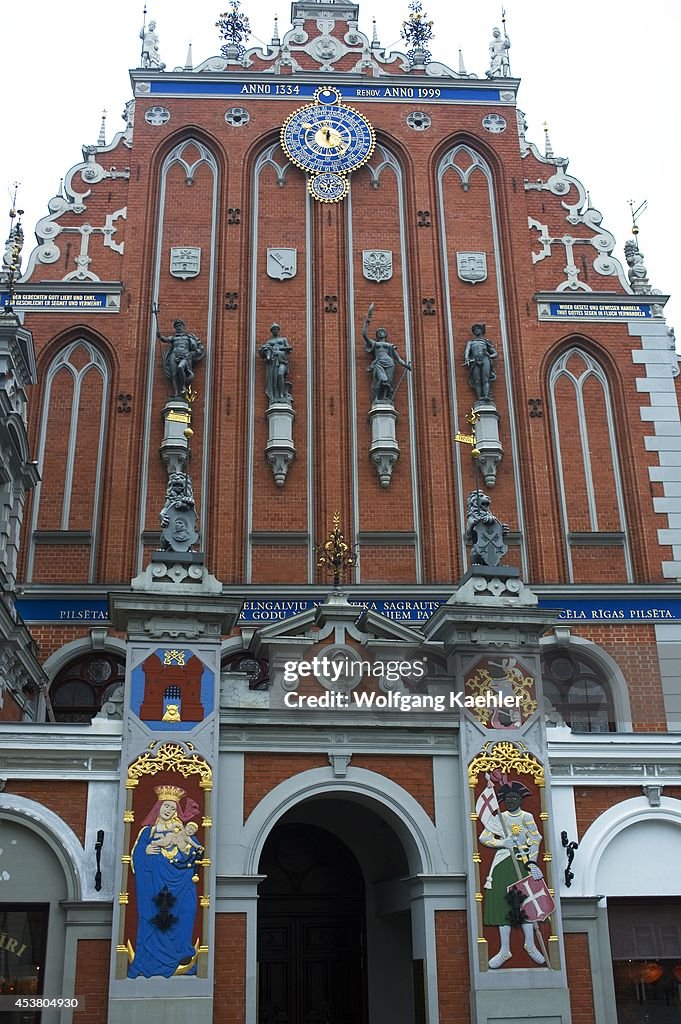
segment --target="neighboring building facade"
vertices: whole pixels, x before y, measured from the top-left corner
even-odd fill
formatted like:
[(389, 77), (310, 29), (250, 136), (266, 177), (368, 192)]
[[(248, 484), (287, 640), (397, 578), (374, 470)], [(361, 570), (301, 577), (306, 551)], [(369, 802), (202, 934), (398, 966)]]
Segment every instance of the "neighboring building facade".
[[(222, 56), (176, 72), (162, 68), (150, 22), (122, 133), (85, 150), (49, 207), (0, 337), (0, 577), (0, 994), (79, 996), (80, 1006), (17, 1011), (9, 1020), (386, 1024), (516, 1021), (621, 1024), (678, 1020), (681, 973), (681, 670), (681, 433), (674, 338), (635, 242), (625, 246), (626, 271), (613, 254), (615, 241), (565, 161), (528, 143), (502, 33), (492, 39), (489, 74), (478, 78), (429, 59), (413, 13), (411, 57), (389, 53), (358, 29), (358, 4), (299, 0), (292, 5), (292, 28), (265, 48), (239, 53), (238, 30)], [(518, 698), (510, 710), (452, 704), (450, 694)], [(342, 665), (343, 673), (319, 665), (308, 675), (302, 663), (325, 657)], [(342, 586), (331, 590), (323, 553)]]

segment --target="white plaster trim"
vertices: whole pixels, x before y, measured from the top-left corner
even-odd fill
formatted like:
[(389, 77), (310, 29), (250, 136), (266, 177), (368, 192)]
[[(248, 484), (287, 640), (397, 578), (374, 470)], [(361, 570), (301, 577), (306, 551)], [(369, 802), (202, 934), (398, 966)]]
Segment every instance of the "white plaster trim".
[[(118, 811), (118, 783), (90, 780), (88, 786), (85, 849), (89, 869), (84, 882), (83, 899), (110, 901), (114, 896), (114, 879), (116, 871), (115, 853)], [(105, 832), (100, 861), (102, 877), (101, 881), (102, 887), (98, 893), (95, 887), (96, 859), (95, 848), (97, 833), (101, 829)]]
[(0, 819), (7, 818), (27, 827), (43, 839), (56, 855), (63, 869), (67, 884), (67, 898), (71, 901), (81, 901), (88, 887), (85, 871), (85, 852), (75, 833), (57, 814), (40, 804), (30, 799), (9, 793), (0, 793)]
[[(666, 821), (681, 827), (681, 801), (674, 799), (662, 797), (660, 807), (652, 808), (646, 797), (642, 796), (623, 801), (609, 808), (594, 821), (581, 839), (574, 866), (576, 877), (571, 895), (589, 896), (595, 894), (596, 876), (600, 862), (607, 848), (620, 832), (637, 822), (648, 821)], [(631, 895), (637, 895), (634, 888)]]
[(659, 546), (672, 546), (672, 561), (662, 561), (662, 571), (664, 579), (681, 579), (681, 528), (677, 517), (681, 514), (681, 496), (673, 484), (679, 478), (667, 453), (680, 450), (681, 421), (674, 377), (678, 372), (678, 356), (675, 351), (673, 337), (663, 324), (644, 325), (631, 323), (628, 327), (630, 336), (641, 336), (641, 349), (632, 350), (632, 362), (645, 368), (646, 378), (636, 380), (637, 391), (649, 393), (650, 405), (639, 407), (641, 422), (654, 424), (655, 437), (645, 437), (645, 447), (648, 452), (657, 453), (657, 463), (648, 466), (649, 479), (662, 482), (664, 497), (653, 502), (656, 514), (666, 516), (668, 529), (660, 529), (657, 533)]
[(43, 669), (51, 682), (63, 667), (76, 658), (86, 654), (93, 653), (100, 650), (121, 656), (125, 661), (127, 654), (126, 642), (107, 634), (101, 647), (95, 645), (91, 634), (70, 642), (59, 648), (49, 656), (43, 664)]
[(363, 803), (394, 827), (405, 848), (412, 874), (447, 874), (449, 869), (440, 849), (439, 836), (434, 824), (422, 806), (403, 787), (370, 770), (350, 767), (344, 780), (335, 778), (330, 766), (305, 771), (282, 782), (267, 794), (254, 809), (245, 823), (242, 834), (244, 857), (242, 874), (249, 876), (257, 874), (259, 861), (265, 841), (281, 816), (294, 806), (310, 798), (324, 795), (337, 796)]

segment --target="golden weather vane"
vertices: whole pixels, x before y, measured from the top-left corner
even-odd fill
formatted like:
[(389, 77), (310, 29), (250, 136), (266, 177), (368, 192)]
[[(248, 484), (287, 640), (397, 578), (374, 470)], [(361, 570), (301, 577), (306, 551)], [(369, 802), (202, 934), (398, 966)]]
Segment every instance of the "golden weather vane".
[(471, 456), (475, 461), (480, 457), (480, 452), (477, 446), (477, 440), (475, 427), (480, 417), (473, 407), (465, 417), (466, 421), (472, 428), (472, 433), (469, 434), (458, 432), (454, 435), (454, 442), (471, 445)]
[(333, 577), (334, 589), (338, 589), (342, 580), (356, 564), (356, 559), (354, 551), (346, 541), (340, 526), (340, 513), (337, 509), (333, 515), (333, 529), (324, 545), (315, 545), (315, 554), (317, 558), (317, 566)]
[(632, 224), (632, 234), (635, 238), (639, 234), (638, 219), (646, 210), (649, 202), (646, 199), (635, 208), (635, 200), (629, 199), (629, 205), (631, 210)]

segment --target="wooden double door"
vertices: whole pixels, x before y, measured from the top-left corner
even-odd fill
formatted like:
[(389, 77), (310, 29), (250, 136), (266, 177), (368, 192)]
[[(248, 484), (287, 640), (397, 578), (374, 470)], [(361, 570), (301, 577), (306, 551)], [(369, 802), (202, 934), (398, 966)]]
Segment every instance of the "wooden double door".
[(361, 872), (349, 849), (328, 831), (311, 826), (287, 825), (277, 829), (263, 851), (260, 872), (267, 875), (258, 904), (259, 1024), (366, 1024), (366, 987), (364, 953), (365, 913), (364, 888)]

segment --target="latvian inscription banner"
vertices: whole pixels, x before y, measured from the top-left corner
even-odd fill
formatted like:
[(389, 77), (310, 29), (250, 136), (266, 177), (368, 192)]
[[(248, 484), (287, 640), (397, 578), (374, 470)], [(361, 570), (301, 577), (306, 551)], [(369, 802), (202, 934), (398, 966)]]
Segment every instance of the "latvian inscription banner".
[[(597, 599), (566, 599), (561, 596), (541, 596), (540, 607), (557, 609), (559, 621), (612, 623), (631, 622), (681, 621), (681, 598)], [(15, 602), (18, 611), (26, 622), (47, 622), (71, 625), (108, 621), (108, 603), (104, 600), (45, 599), (27, 598)], [(254, 597), (244, 601), (239, 621), (242, 624), (262, 625), (287, 619), (302, 612), (309, 611), (324, 602), (323, 594), (315, 597), (296, 598)], [(350, 601), (360, 609), (367, 608), (395, 621), (421, 625), (446, 601), (444, 597), (431, 596), (422, 598), (357, 598)]]

